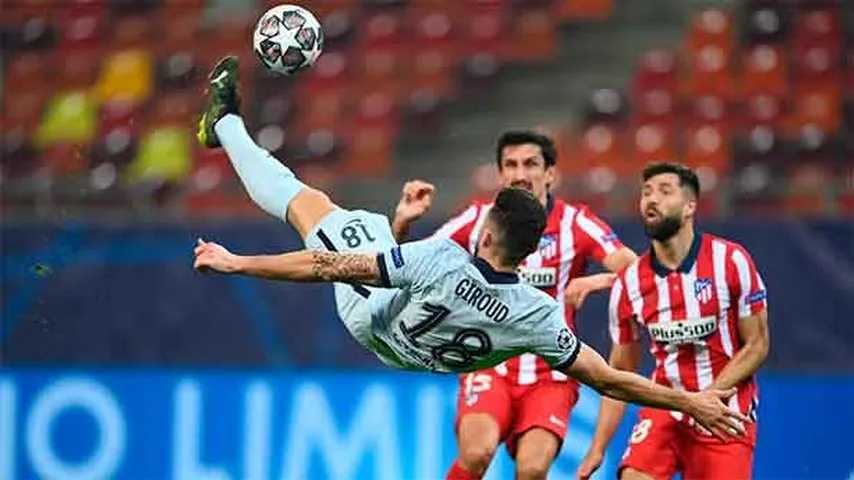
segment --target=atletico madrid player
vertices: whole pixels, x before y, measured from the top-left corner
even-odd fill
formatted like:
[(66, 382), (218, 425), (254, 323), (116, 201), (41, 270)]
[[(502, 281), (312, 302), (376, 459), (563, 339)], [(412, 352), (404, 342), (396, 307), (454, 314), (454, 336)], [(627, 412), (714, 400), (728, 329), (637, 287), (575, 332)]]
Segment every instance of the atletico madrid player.
[[(526, 353), (490, 368), (460, 376), (456, 425), (459, 455), (449, 474), (454, 479), (480, 478), (488, 467), (499, 443), (503, 441), (516, 462), (517, 478), (544, 478), (560, 448), (568, 426), (571, 411), (578, 398), (578, 383), (550, 367), (543, 359), (533, 354)], [(635, 254), (621, 243), (611, 228), (584, 205), (566, 202), (548, 193), (556, 174), (556, 148), (549, 137), (531, 131), (509, 131), (500, 136), (496, 148), (496, 162), (503, 186), (523, 188), (533, 193), (546, 208), (547, 222), (537, 250), (525, 259), (518, 272), (524, 281), (544, 291), (560, 303), (568, 327), (574, 331), (574, 310), (590, 291), (609, 288), (616, 275), (609, 273), (580, 278), (592, 259), (614, 273), (636, 258)], [(438, 230), (434, 236), (448, 238), (474, 254), (478, 239), (493, 204), (489, 201), (476, 201)], [(428, 208), (433, 189), (429, 184), (413, 180), (406, 185), (392, 226), (397, 238), (401, 240), (410, 223)]]
[[(695, 230), (693, 222), (700, 188), (697, 174), (682, 165), (662, 163), (649, 165), (644, 171), (640, 210), (646, 231), (652, 242), (651, 249), (619, 274), (612, 288), (610, 304), (610, 331), (613, 343), (610, 361), (613, 367), (628, 370), (636, 369), (640, 359), (639, 329), (646, 328), (652, 343), (650, 350), (655, 358), (654, 382), (666, 386), (692, 392), (715, 388), (737, 387), (737, 394), (729, 399), (729, 407), (755, 420), (758, 396), (754, 374), (766, 358), (769, 348), (766, 289), (750, 255), (745, 248), (734, 242)], [(651, 479), (670, 479), (678, 470), (689, 479), (751, 479), (753, 454), (756, 438), (755, 423), (746, 424), (747, 436), (725, 440), (713, 436), (682, 413), (644, 407), (640, 412), (620, 467), (620, 478), (624, 480)], [(607, 445), (623, 416), (624, 404), (603, 398), (596, 432), (590, 449), (578, 472), (579, 478), (588, 478), (601, 462)]]

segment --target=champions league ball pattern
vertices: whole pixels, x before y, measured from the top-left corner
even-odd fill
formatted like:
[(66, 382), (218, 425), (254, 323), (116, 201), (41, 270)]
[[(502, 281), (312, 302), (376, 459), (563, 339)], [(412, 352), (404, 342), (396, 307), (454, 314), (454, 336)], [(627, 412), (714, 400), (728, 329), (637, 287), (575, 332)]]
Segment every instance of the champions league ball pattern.
[(257, 24), (254, 33), (254, 50), (259, 59), (266, 68), (273, 72), (285, 75), (291, 75), (312, 65), (320, 55), (323, 47), (323, 33), (321, 25), (311, 12), (299, 6), (285, 4), (274, 7), (263, 14)]

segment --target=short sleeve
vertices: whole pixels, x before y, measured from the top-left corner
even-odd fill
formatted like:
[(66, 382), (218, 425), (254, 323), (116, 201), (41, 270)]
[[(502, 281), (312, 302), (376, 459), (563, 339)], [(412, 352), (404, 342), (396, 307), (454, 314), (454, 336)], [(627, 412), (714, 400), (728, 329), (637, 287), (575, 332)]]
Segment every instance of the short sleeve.
[(424, 240), (411, 242), (398, 245), (385, 252), (380, 252), (377, 256), (382, 285), (386, 287), (401, 288), (417, 284), (425, 285), (431, 283), (446, 267), (454, 254), (464, 253), (448, 239), (432, 238)]
[(601, 264), (604, 258), (620, 249), (623, 245), (616, 234), (609, 225), (602, 220), (587, 207), (582, 207), (576, 215), (574, 224), (576, 236), (575, 237), (581, 250)]
[(637, 327), (627, 293), (623, 285), (623, 280), (619, 278), (614, 283), (612, 287), (609, 303), (609, 330), (613, 344), (624, 344), (633, 342), (639, 339)]
[(730, 287), (732, 298), (738, 298), (739, 319), (760, 313), (767, 308), (767, 292), (763, 281), (749, 253), (742, 246), (736, 246), (733, 250), (730, 258), (735, 267), (735, 278), (730, 279)]
[(452, 240), (464, 249), (468, 250), (470, 239), (478, 213), (478, 209), (477, 205), (472, 205), (463, 212), (449, 220), (433, 234), (432, 238), (446, 238)]
[(581, 343), (574, 333), (567, 328), (561, 308), (555, 305), (539, 328), (532, 332), (535, 340), (529, 351), (543, 358), (553, 369), (562, 371), (571, 366), (579, 354), (581, 347)]

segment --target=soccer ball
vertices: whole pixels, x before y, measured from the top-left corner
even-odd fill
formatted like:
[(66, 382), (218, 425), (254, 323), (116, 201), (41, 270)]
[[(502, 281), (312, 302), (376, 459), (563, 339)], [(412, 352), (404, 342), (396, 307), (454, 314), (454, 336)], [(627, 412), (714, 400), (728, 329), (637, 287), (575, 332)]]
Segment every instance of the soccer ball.
[(263, 65), (272, 72), (285, 75), (291, 75), (312, 65), (320, 55), (323, 47), (324, 37), (321, 25), (311, 12), (299, 6), (287, 4), (283, 4), (270, 9), (261, 16), (254, 31), (253, 42), (253, 49)]

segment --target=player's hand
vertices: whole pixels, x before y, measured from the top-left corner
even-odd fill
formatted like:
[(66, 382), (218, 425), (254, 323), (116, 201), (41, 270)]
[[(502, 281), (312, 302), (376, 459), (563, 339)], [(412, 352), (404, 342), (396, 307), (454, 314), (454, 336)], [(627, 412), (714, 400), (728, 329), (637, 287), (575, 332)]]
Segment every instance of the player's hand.
[(604, 456), (604, 452), (594, 449), (590, 449), (583, 459), (576, 472), (576, 480), (588, 480), (602, 464)]
[(725, 390), (711, 389), (700, 392), (690, 393), (690, 408), (685, 412), (693, 417), (701, 425), (721, 440), (725, 441), (729, 438), (734, 438), (745, 434), (744, 424), (751, 422), (749, 418), (740, 413), (729, 408), (724, 401), (736, 393), (736, 387)]
[(615, 274), (609, 273), (602, 273), (573, 279), (569, 283), (565, 292), (565, 302), (572, 306), (576, 310), (581, 307), (589, 294), (597, 291), (610, 288), (616, 278)]
[(194, 268), (199, 271), (205, 273), (212, 271), (223, 273), (234, 273), (239, 270), (238, 261), (238, 257), (219, 244), (212, 242), (206, 242), (201, 239), (197, 239), (197, 244), (194, 250), (195, 257)]
[(402, 190), (402, 195), (395, 212), (395, 220), (410, 223), (418, 219), (430, 210), (436, 189), (434, 185), (420, 180), (414, 180), (406, 183)]
[(565, 301), (575, 309), (581, 308), (586, 298), (589, 294), (597, 289), (592, 279), (588, 277), (580, 277), (570, 281), (565, 292)]

